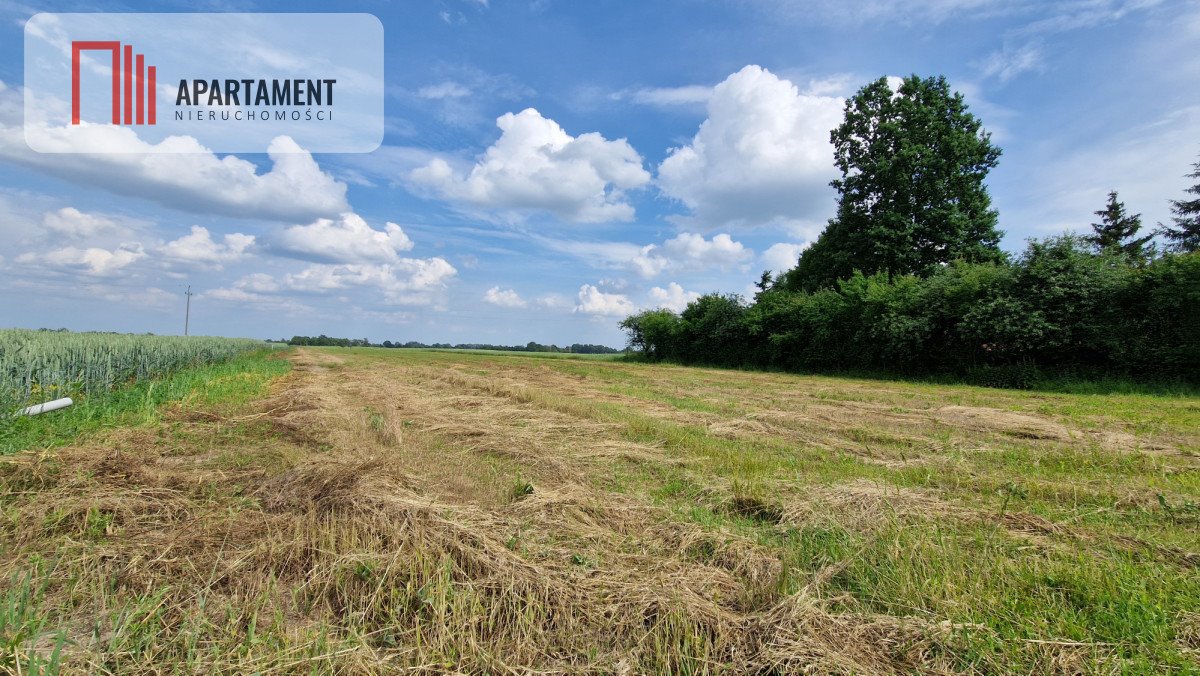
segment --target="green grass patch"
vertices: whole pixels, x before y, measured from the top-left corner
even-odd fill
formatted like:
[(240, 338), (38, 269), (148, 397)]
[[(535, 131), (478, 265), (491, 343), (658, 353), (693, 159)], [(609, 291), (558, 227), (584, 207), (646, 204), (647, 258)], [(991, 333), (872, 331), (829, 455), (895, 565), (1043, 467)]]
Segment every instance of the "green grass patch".
[(290, 364), (281, 352), (265, 350), (239, 355), (225, 362), (183, 369), (161, 378), (137, 382), (107, 393), (81, 397), (72, 407), (31, 417), (0, 417), (0, 455), (8, 455), (21, 450), (58, 447), (70, 443), (83, 435), (110, 428), (148, 425), (160, 421), (164, 405), (177, 402), (184, 406), (202, 407), (209, 411), (232, 410), (264, 394), (271, 380), (290, 371)]

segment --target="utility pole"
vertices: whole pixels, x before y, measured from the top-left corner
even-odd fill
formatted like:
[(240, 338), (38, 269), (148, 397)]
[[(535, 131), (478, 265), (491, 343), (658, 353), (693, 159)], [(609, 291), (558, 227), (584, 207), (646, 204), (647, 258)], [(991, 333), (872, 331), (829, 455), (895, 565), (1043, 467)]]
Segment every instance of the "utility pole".
[(193, 294), (191, 291), (191, 285), (189, 284), (185, 293), (186, 299), (185, 324), (185, 336), (189, 336), (190, 310), (190, 299)]

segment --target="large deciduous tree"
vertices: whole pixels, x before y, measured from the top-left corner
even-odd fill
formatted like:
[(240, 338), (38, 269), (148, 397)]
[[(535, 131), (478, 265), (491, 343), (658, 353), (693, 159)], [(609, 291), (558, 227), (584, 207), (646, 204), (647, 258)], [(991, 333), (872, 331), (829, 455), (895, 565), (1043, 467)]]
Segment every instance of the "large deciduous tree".
[(984, 180), (989, 170), (995, 167), (1001, 153), (959, 94), (951, 91), (945, 77), (927, 78), (908, 76), (894, 92), (885, 77), (866, 85), (845, 103), (844, 122), (830, 133), (841, 177), (830, 184), (840, 193), (837, 213), (817, 241), (801, 256), (798, 266), (787, 275), (786, 288), (809, 290), (829, 286), (855, 272), (926, 275), (952, 260), (983, 261), (1002, 260), (996, 216)]
[[(1185, 190), (1192, 195), (1196, 195), (1196, 199), (1184, 200), (1172, 200), (1173, 225), (1163, 226), (1160, 232), (1168, 241), (1171, 249), (1182, 252), (1191, 252), (1200, 251), (1200, 182)], [(1189, 178), (1200, 179), (1200, 160), (1193, 165), (1194, 171), (1186, 176)]]

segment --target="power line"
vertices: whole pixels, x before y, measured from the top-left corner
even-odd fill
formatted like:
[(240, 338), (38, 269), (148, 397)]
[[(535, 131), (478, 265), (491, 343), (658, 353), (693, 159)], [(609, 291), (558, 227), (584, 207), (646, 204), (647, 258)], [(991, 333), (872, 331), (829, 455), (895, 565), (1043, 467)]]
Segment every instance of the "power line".
[(190, 298), (194, 295), (191, 291), (191, 285), (189, 284), (185, 293), (186, 299), (185, 322), (185, 330), (184, 335), (189, 336), (190, 310)]

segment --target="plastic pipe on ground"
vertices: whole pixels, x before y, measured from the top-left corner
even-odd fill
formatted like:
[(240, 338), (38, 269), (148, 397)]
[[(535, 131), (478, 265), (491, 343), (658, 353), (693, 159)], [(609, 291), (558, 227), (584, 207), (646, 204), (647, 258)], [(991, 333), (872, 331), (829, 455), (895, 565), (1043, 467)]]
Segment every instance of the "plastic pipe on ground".
[(73, 400), (68, 397), (28, 407), (19, 412), (18, 415), (32, 416), (68, 407), (73, 404)]

